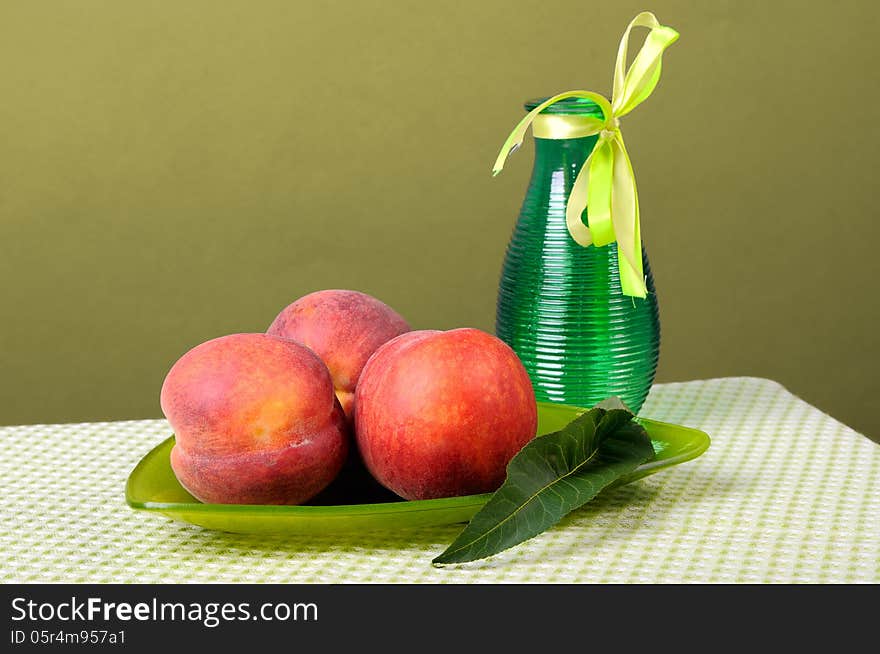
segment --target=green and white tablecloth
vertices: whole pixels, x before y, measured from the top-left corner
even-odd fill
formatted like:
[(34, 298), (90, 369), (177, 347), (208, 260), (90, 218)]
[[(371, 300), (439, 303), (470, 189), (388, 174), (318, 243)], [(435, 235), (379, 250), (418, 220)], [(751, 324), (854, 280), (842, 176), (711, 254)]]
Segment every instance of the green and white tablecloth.
[(0, 540), (0, 579), (5, 583), (67, 582), (112, 583), (262, 582), (303, 583), (603, 583), (880, 583), (880, 446), (766, 379), (727, 378), (656, 385), (642, 410), (642, 416), (701, 429), (712, 437), (711, 448), (699, 458), (605, 493), (543, 535), (487, 560), (437, 569), (430, 564), (460, 530), (460, 525), (359, 537), (290, 538), (218, 533), (129, 508), (123, 499), (126, 478), (141, 456), (171, 434), (164, 420), (0, 427), (0, 479), (3, 531)]

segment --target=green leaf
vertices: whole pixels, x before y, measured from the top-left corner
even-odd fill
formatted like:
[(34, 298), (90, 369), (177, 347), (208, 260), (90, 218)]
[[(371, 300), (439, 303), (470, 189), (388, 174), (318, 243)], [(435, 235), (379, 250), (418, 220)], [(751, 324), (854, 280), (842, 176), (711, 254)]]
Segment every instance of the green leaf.
[(550, 528), (567, 514), (592, 499), (603, 489), (653, 456), (652, 442), (643, 427), (632, 421), (633, 414), (625, 408), (602, 408), (624, 406), (610, 398), (604, 403), (579, 416), (562, 430), (537, 437), (525, 446), (508, 464), (506, 480), (446, 550), (433, 560), (434, 564), (460, 563), (488, 557), (523, 542)]

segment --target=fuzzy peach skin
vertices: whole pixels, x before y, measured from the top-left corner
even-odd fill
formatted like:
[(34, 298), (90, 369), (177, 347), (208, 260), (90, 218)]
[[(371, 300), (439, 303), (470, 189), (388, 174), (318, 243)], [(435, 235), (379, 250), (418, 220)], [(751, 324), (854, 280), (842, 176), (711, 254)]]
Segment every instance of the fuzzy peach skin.
[(206, 503), (263, 504), (302, 504), (325, 488), (338, 474), (348, 454), (350, 435), (344, 414), (334, 394), (329, 371), (317, 355), (303, 345), (263, 334), (235, 334), (212, 339), (188, 351), (170, 368), (160, 393), (160, 405), (175, 434), (176, 442), (171, 452), (171, 466), (180, 483), (195, 497)]
[(476, 329), (462, 328), (448, 331), (420, 330), (401, 335), (379, 348), (365, 366), (355, 393), (355, 438), (366, 467), (380, 483), (405, 499), (418, 500), (495, 491), (504, 480), (508, 461), (537, 434), (537, 404), (529, 376), (513, 350), (497, 337)]
[(376, 349), (393, 338), (410, 330), (410, 326), (403, 317), (383, 302), (362, 292), (350, 290), (330, 289), (311, 293), (296, 300), (281, 311), (267, 330), (268, 334), (283, 337), (302, 343), (318, 354), (330, 370), (336, 394), (347, 416), (351, 418), (353, 410), (354, 392), (363, 367)]

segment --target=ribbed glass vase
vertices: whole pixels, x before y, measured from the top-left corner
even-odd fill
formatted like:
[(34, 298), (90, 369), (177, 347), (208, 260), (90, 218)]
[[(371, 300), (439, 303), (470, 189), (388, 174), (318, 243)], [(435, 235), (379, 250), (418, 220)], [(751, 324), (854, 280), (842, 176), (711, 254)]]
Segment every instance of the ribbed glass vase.
[[(506, 251), (497, 298), (496, 334), (513, 348), (526, 366), (538, 400), (589, 407), (611, 396), (619, 396), (635, 413), (640, 410), (652, 385), (659, 357), (660, 327), (657, 298), (644, 244), (643, 262), (648, 292), (647, 299), (624, 296), (619, 282), (617, 244), (583, 247), (572, 239), (566, 225), (566, 201), (579, 170), (592, 149), (597, 136), (574, 138), (535, 138), (533, 170), (521, 211)], [(602, 116), (598, 106), (588, 100), (574, 99), (553, 104), (542, 113), (557, 114), (587, 113)], [(540, 99), (525, 104), (528, 111), (537, 106)]]

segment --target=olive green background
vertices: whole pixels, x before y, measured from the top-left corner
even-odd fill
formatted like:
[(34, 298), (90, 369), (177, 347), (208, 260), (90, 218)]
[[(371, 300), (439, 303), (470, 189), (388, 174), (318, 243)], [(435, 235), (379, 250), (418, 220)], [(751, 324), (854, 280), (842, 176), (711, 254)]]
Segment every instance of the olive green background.
[(308, 291), (350, 287), (374, 294), (404, 314), (416, 328), (492, 327), (501, 260), (531, 171), (531, 144), (511, 159), (502, 176), (491, 178), (491, 164), (527, 98), (580, 88), (608, 93), (620, 33), (638, 10), (649, 9), (682, 34), (665, 56), (663, 77), (653, 96), (625, 119), (623, 127), (639, 184), (644, 239), (654, 271), (661, 308), (662, 342), (658, 382), (744, 374), (775, 379), (808, 401), (874, 439), (880, 439), (878, 356), (876, 160), (880, 141), (877, 118), (880, 10), (877, 2), (798, 2), (498, 0), (471, 2), (117, 1), (5, 2), (0, 8), (0, 424), (160, 417), (159, 390), (166, 371), (183, 352), (208, 338), (239, 331), (263, 331), (282, 307)]

